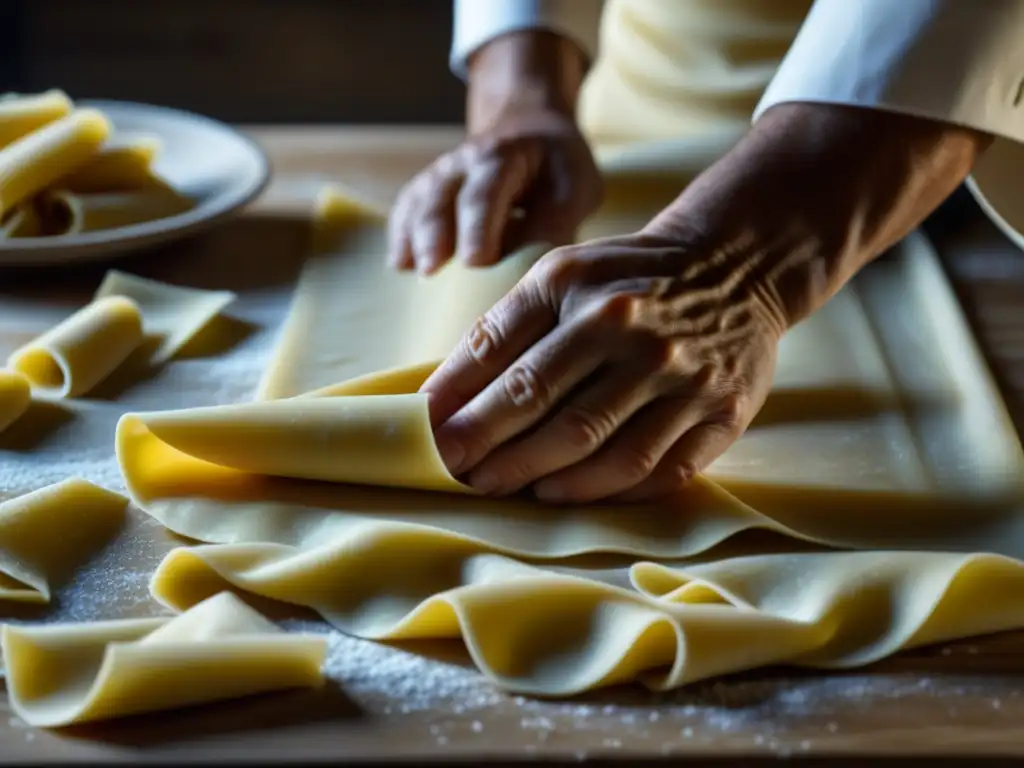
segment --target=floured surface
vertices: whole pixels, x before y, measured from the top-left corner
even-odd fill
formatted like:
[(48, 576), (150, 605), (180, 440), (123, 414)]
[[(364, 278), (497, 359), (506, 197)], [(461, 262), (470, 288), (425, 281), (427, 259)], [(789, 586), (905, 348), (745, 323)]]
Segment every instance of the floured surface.
[[(13, 715), (0, 719), (0, 741), (15, 757), (129, 760), (146, 753), (188, 757), (347, 756), (352, 760), (393, 755), (415, 759), (428, 750), (435, 755), (555, 755), (564, 757), (650, 755), (712, 751), (718, 754), (813, 754), (823, 749), (846, 751), (907, 751), (964, 749), (989, 753), (1004, 748), (1024, 710), (1012, 672), (1021, 670), (1019, 645), (1011, 638), (968, 642), (953, 649), (925, 650), (869, 674), (805, 678), (761, 672), (752, 679), (700, 684), (683, 692), (655, 696), (636, 690), (606, 692), (575, 702), (545, 703), (497, 692), (449, 645), (397, 650), (329, 632), (328, 674), (343, 690), (331, 695), (247, 702), (145, 720), (88, 741), (34, 731)], [(254, 395), (287, 308), (302, 228), (256, 215), (193, 252), (176, 253), (154, 267), (153, 277), (210, 289), (238, 288), (241, 300), (228, 312), (261, 327), (223, 355), (179, 359), (151, 379), (123, 387), (116, 402), (104, 399), (73, 403), (74, 419), (39, 410), (33, 418), (52, 427), (41, 440), (20, 431), (1, 436), (4, 490), (29, 489), (77, 473), (115, 489), (121, 482), (110, 449), (116, 419), (125, 411), (192, 407), (249, 401)], [(128, 532), (58, 592), (53, 611), (41, 618), (84, 620), (167, 614), (147, 594), (147, 578), (175, 542), (153, 522), (134, 514)], [(99, 274), (75, 295), (59, 284), (5, 296), (0, 318), (0, 353), (5, 353), (89, 298)], [(428, 160), (434, 146), (412, 154), (405, 139), (373, 160), (361, 150), (348, 157), (339, 143), (337, 169), (380, 182), (382, 168), (398, 165), (403, 176)], [(288, 199), (287, 189), (315, 190), (322, 181), (289, 174), (286, 154), (277, 194), (294, 209), (308, 203)], [(324, 623), (303, 619), (288, 626), (327, 632)], [(902, 276), (885, 274), (890, 290), (906, 291)], [(925, 327), (923, 348), (935, 348), (933, 332)], [(999, 676), (980, 674), (997, 668)]]

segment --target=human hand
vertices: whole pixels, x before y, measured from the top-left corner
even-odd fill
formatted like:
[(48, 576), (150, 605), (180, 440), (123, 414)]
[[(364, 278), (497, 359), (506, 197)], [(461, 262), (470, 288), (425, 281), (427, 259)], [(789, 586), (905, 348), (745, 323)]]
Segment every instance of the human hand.
[(513, 290), (481, 319), (420, 390), (428, 394), (437, 444), (448, 468), (482, 493), (504, 495), (531, 485), (539, 499), (560, 502), (581, 502), (612, 498), (629, 502), (673, 493), (720, 455), (747, 428), (769, 392), (784, 321), (769, 292), (760, 290), (755, 271), (725, 252), (701, 252), (663, 235), (640, 233), (556, 249), (546, 254)]
[(601, 198), (601, 178), (589, 149), (570, 115), (547, 109), (517, 109), (500, 114), (491, 127), (470, 137), (464, 144), (436, 160), (401, 191), (389, 220), (389, 263), (393, 268), (431, 274), (454, 256), (467, 265), (484, 266), (496, 263), (503, 255), (529, 242), (539, 241), (560, 244), (571, 242), (580, 223), (597, 207)]

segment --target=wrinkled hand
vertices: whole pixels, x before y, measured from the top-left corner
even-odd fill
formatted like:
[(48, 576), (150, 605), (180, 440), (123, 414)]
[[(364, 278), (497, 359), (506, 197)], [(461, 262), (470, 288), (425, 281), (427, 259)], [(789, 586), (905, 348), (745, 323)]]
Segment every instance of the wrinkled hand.
[(783, 326), (781, 315), (748, 267), (724, 253), (696, 253), (656, 235), (637, 234), (560, 248), (546, 254), (523, 280), (482, 318), (420, 390), (428, 394), (437, 443), (449, 470), (483, 493), (503, 496), (531, 485), (537, 498), (554, 502), (582, 502), (610, 498), (631, 502), (673, 493), (716, 458), (746, 429), (768, 394)]
[(489, 130), (477, 134), (455, 150), (442, 156), (402, 189), (389, 220), (389, 263), (393, 268), (430, 274), (445, 264), (454, 255), (468, 265), (483, 266), (496, 263), (501, 256), (528, 242), (548, 242), (556, 245), (571, 242), (580, 223), (597, 207), (601, 198), (601, 179), (589, 149), (571, 117), (555, 111), (532, 109), (526, 112), (500, 114)]

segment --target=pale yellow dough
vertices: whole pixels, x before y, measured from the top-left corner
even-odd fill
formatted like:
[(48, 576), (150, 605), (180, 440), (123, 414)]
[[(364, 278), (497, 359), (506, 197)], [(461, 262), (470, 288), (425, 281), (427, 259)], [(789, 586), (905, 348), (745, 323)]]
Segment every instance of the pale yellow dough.
[(116, 535), (123, 522), (128, 499), (81, 479), (73, 478), (0, 503), (0, 599), (34, 603), (49, 603), (51, 595), (51, 581), (98, 550)]
[(40, 727), (55, 727), (207, 703), (285, 689), (319, 686), (323, 682), (322, 666), (326, 653), (326, 638), (285, 633), (231, 594), (222, 592), (175, 618), (106, 621), (83, 625), (3, 626), (0, 642), (6, 666), (6, 682), (11, 709), (29, 725)]
[(117, 369), (148, 339), (155, 345), (148, 358), (151, 364), (162, 364), (172, 357), (236, 297), (232, 292), (185, 288), (110, 270), (96, 292), (93, 301), (46, 333), (12, 353), (8, 361), (9, 366), (27, 378), (34, 388), (58, 397), (77, 397), (88, 393)]
[[(450, 349), (471, 322), (524, 274), (543, 249), (530, 249), (496, 270), (470, 270), (454, 265), (428, 280), (389, 273), (382, 265), (383, 220), (329, 191), (319, 201), (315, 251), (302, 278), (276, 354), (253, 404), (125, 415), (117, 426), (117, 454), (129, 492), (138, 506), (172, 530), (207, 544), (172, 550), (153, 576), (152, 593), (178, 611), (229, 587), (312, 608), (342, 630), (371, 639), (462, 637), (482, 671), (505, 688), (557, 697), (632, 679), (661, 689), (771, 663), (840, 668), (864, 663), (912, 645), (1024, 625), (1024, 613), (1010, 597), (1024, 584), (1018, 517), (999, 504), (972, 506), (968, 525), (960, 501), (933, 493), (919, 456), (892, 458), (884, 451), (909, 439), (904, 422), (885, 418), (891, 376), (872, 346), (859, 301), (847, 291), (785, 342), (773, 409), (781, 424), (741, 440), (714, 475), (672, 498), (647, 506), (550, 507), (526, 499), (484, 500), (451, 477), (438, 458), (419, 387), (444, 348)], [(786, 420), (818, 404), (812, 392), (787, 401), (821, 365), (836, 379), (836, 412), (879, 405), (882, 415), (836, 447), (836, 429), (795, 431)], [(820, 491), (758, 483), (758, 472), (776, 473), (764, 456), (785, 456), (799, 448), (807, 478), (819, 478)], [(829, 470), (849, 479), (849, 457), (879, 455), (881, 477), (845, 491), (830, 485)], [(875, 387), (840, 402), (845, 380)], [(589, 564), (598, 553), (614, 553), (615, 568)], [(889, 552), (828, 553), (826, 546)], [(952, 547), (994, 554), (943, 554)], [(773, 436), (764, 453), (756, 453), (764, 434)]]
[(22, 375), (16, 372), (4, 370), (0, 370), (0, 433), (20, 418), (28, 409), (31, 403), (31, 388), (28, 380)]
[(189, 341), (224, 309), (236, 299), (236, 294), (230, 291), (212, 291), (173, 285), (115, 270), (109, 270), (95, 295), (95, 300), (110, 296), (123, 296), (135, 302), (142, 312), (144, 333), (158, 342), (150, 358), (152, 363), (161, 364), (175, 356)]
[(135, 302), (122, 296), (110, 296), (93, 301), (35, 340), (12, 353), (7, 365), (27, 378), (34, 388), (57, 397), (76, 397), (87, 393), (119, 367), (144, 339), (141, 311)]

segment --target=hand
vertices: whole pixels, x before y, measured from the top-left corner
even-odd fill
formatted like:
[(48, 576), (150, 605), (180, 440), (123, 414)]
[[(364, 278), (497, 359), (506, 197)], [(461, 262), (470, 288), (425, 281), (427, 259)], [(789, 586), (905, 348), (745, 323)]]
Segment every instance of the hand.
[(520, 245), (536, 241), (560, 244), (571, 242), (580, 223), (597, 207), (601, 198), (601, 179), (590, 151), (571, 117), (555, 110), (530, 108), (502, 112), (487, 130), (482, 131), (420, 173), (400, 193), (389, 222), (389, 263), (393, 268), (431, 274), (441, 267), (457, 252), (457, 258), (467, 265), (482, 266), (493, 264)]
[(632, 501), (660, 496), (677, 490), (722, 453), (748, 426), (769, 392), (784, 321), (769, 292), (760, 289), (753, 258), (735, 259), (728, 250), (701, 253), (663, 235), (639, 233), (557, 249), (546, 254), (510, 293), (475, 324), (459, 346), (420, 389), (428, 395), (437, 444), (449, 469), (482, 493), (509, 494), (530, 485), (541, 500), (582, 503), (607, 498)]

